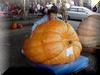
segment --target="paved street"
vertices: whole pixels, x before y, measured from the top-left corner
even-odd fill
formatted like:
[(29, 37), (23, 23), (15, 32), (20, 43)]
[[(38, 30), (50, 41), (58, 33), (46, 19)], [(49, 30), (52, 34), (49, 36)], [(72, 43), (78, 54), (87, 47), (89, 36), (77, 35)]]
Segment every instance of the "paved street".
[[(0, 75), (2, 75), (2, 72), (4, 72), (8, 67), (9, 66), (9, 61), (8, 61), (9, 60), (8, 40), (7, 39), (8, 34), (6, 34), (6, 30), (4, 29), (5, 27), (4, 25), (5, 25), (4, 19), (3, 18), (2, 19), (0, 19)], [(1, 17), (0, 17), (1, 18)]]
[[(2, 70), (1, 69), (1, 68), (0, 68), (0, 72), (1, 70), (2, 72), (5, 68), (6, 68), (10, 65), (11, 66), (17, 66), (15, 67), (22, 66), (29, 66), (25, 61), (22, 56), (21, 54), (22, 46), (23, 48), (23, 43), (26, 37), (28, 37), (30, 35), (32, 24), (30, 25), (25, 25), (22, 29), (18, 29), (14, 30), (9, 29), (9, 22), (4, 21), (0, 21), (0, 67), (1, 67), (2, 67), (2, 69)], [(69, 23), (72, 24), (72, 25), (76, 30), (78, 26), (80, 22), (81, 21), (71, 21), (70, 19)], [(8, 60), (10, 61), (7, 61)]]
[(69, 20), (68, 22), (72, 25), (75, 30), (76, 30), (79, 25), (81, 21)]

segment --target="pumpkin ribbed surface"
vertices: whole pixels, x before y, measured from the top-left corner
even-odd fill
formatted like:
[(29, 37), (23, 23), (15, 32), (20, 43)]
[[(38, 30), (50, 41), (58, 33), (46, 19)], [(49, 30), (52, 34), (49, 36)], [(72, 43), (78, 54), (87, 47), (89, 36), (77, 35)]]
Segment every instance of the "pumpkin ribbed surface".
[(23, 49), (26, 56), (31, 60), (35, 62), (41, 63), (44, 64), (61, 64), (68, 63), (75, 60), (80, 54), (82, 48), (77, 35), (73, 28), (72, 29), (71, 25), (67, 24), (63, 21), (59, 20), (52, 20), (48, 21), (36, 27), (32, 34), (31, 33), (31, 37), (27, 38), (25, 41)]
[(83, 46), (83, 47), (92, 48), (99, 48), (100, 50), (100, 16), (98, 15), (92, 15), (88, 17), (82, 22), (81, 22), (77, 30), (78, 32), (79, 37), (81, 42)]

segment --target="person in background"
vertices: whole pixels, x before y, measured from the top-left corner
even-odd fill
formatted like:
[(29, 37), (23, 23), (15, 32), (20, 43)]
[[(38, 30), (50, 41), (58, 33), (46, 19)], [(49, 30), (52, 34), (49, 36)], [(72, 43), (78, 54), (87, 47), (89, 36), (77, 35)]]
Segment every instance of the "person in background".
[[(80, 55), (78, 59), (77, 60), (72, 62), (68, 64), (60, 65), (61, 66), (59, 67), (59, 65), (56, 65), (56, 67), (60, 68), (60, 69), (61, 72), (65, 72), (66, 74), (71, 73), (80, 72), (78, 71), (83, 70), (91, 66), (89, 64), (93, 62), (90, 62), (90, 58), (86, 57), (87, 56)], [(34, 31), (37, 26), (49, 20), (53, 20), (54, 19), (61, 20), (57, 17), (58, 11), (57, 7), (52, 6), (50, 10), (49, 9), (48, 14), (43, 17), (35, 22), (34, 23), (32, 27), (32, 33)], [(71, 29), (70, 31), (72, 31)], [(41, 63), (41, 65), (42, 65), (42, 64)], [(52, 65), (52, 67), (53, 67), (53, 66)]]
[(47, 15), (48, 9), (48, 7), (45, 5), (43, 11), (45, 16), (46, 13)]
[(41, 6), (38, 2), (37, 7), (38, 13), (40, 10)]
[(56, 5), (59, 11), (60, 11), (60, 9), (62, 5), (62, 3), (61, 2), (57, 2)]
[(60, 12), (64, 21), (67, 22), (68, 15), (67, 8), (65, 4), (67, 3), (63, 2), (62, 1), (62, 5), (60, 9)]
[(48, 9), (52, 9), (50, 8), (54, 5), (50, 2), (50, 3), (47, 2), (46, 6)]
[(95, 5), (92, 10), (94, 12), (98, 11), (97, 10), (97, 6)]
[(44, 8), (42, 4), (40, 8), (40, 12), (43, 16), (44, 14)]
[(29, 9), (28, 13), (31, 14), (32, 12), (32, 4), (29, 5)]

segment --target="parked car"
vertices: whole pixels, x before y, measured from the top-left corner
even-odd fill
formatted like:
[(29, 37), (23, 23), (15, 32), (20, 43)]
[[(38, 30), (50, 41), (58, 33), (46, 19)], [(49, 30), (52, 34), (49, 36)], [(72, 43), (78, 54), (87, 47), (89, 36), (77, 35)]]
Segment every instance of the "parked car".
[(95, 15), (93, 14), (98, 15), (100, 14), (98, 13), (96, 13), (89, 9), (85, 7), (81, 6), (71, 6), (68, 11), (68, 19), (75, 19), (82, 20), (88, 16), (91, 15)]

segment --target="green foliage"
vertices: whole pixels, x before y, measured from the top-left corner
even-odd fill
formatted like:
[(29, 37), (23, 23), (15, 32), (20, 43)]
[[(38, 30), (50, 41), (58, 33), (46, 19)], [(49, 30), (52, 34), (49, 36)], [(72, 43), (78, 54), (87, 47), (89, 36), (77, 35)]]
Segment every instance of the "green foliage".
[(100, 8), (100, 2), (99, 0), (98, 5)]

